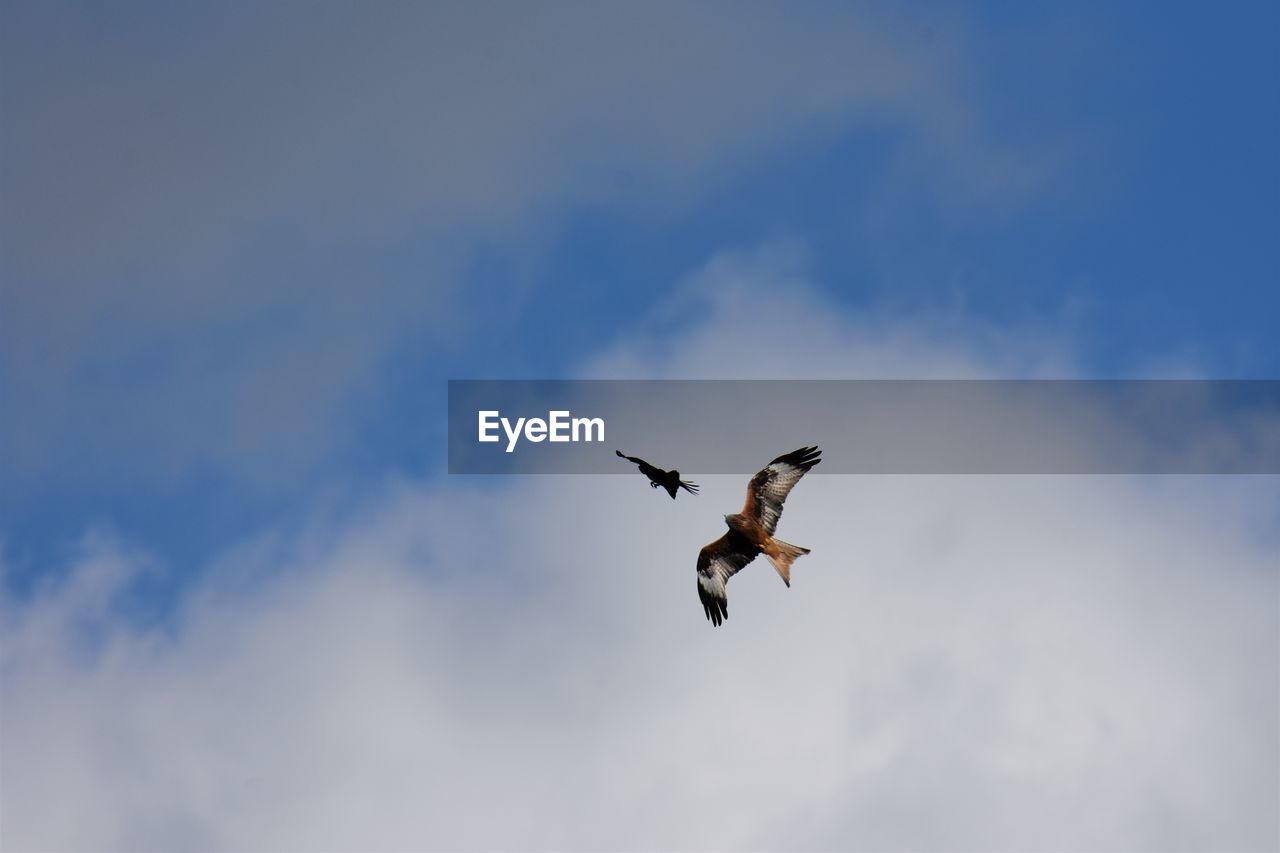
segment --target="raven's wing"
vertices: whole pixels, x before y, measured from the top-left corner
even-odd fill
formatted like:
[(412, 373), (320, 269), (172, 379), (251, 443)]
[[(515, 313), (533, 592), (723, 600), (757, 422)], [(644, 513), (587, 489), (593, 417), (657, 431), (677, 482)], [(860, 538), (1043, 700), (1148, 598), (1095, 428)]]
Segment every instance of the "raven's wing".
[(649, 464), (643, 459), (626, 455), (621, 450), (614, 450), (617, 456), (635, 464), (644, 466)]
[(698, 594), (707, 618), (718, 627), (727, 617), (727, 600), (726, 585), (729, 579), (757, 556), (761, 551), (743, 536), (731, 530), (721, 537), (703, 547), (699, 553), (697, 564)]
[(814, 447), (805, 447), (778, 457), (754, 476), (748, 484), (746, 501), (742, 510), (743, 515), (754, 518), (770, 536), (775, 532), (785, 499), (790, 491), (806, 472), (820, 462), (821, 451)]
[(641, 473), (645, 475), (652, 483), (661, 484), (665, 472), (640, 458), (625, 455), (619, 450), (615, 450), (616, 455), (637, 465)]

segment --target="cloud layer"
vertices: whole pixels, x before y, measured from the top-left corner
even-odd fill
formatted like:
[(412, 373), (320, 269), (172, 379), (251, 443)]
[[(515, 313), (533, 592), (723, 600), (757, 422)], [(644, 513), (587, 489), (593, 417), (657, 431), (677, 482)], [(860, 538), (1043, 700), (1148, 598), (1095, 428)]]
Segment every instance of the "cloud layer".
[[(162, 627), (122, 621), (111, 604), (149, 564), (109, 539), (96, 538), (30, 603), (5, 602), (1, 822), (5, 849), (505, 849), (1178, 850), (1275, 848), (1277, 842), (1280, 628), (1275, 478), (805, 478), (790, 499), (779, 533), (811, 549), (785, 590), (765, 564), (750, 566), (730, 584), (730, 621), (719, 631), (704, 623), (694, 590), (694, 556), (741, 500), (742, 478), (708, 478), (696, 500), (672, 502), (626, 476), (388, 484), (376, 500), (293, 531), (277, 530), (228, 550)], [(803, 372), (817, 345), (852, 374), (875, 369), (876, 349), (817, 335), (786, 350), (786, 370)], [(710, 353), (738, 319), (721, 310), (681, 334), (680, 353)], [(956, 340), (936, 347), (939, 368), (996, 370), (976, 349)], [(797, 320), (856, 330), (865, 322), (798, 299), (789, 306)], [(884, 366), (912, 348), (886, 341)], [(680, 362), (680, 370), (713, 372), (718, 362)]]

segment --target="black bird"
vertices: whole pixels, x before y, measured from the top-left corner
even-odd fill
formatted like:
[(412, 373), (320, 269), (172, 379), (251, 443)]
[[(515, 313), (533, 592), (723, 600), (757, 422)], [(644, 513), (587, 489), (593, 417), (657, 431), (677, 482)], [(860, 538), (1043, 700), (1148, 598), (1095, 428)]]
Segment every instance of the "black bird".
[(697, 494), (699, 488), (695, 483), (681, 480), (677, 470), (665, 471), (660, 469), (637, 457), (627, 456), (617, 449), (616, 455), (638, 465), (639, 469), (649, 480), (652, 488), (664, 487), (670, 495), (672, 499), (676, 499), (677, 489), (682, 488), (692, 494)]

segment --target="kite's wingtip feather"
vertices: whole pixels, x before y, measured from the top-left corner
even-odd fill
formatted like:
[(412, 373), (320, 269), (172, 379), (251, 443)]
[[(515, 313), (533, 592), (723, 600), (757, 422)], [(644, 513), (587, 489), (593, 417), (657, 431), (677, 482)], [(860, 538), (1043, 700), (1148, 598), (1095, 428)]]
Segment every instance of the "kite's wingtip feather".
[(821, 451), (816, 445), (803, 447), (774, 459), (770, 464), (787, 464), (802, 468), (806, 470), (821, 462)]

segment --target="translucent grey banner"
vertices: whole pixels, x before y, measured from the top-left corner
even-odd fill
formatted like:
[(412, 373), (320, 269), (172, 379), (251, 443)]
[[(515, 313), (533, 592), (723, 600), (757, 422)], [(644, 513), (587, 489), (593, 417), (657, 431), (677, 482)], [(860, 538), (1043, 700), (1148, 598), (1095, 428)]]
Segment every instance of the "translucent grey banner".
[(448, 471), (455, 474), (619, 474), (629, 470), (615, 449), (684, 474), (747, 474), (776, 456), (808, 444), (823, 448), (823, 462), (815, 473), (873, 474), (1280, 474), (1280, 380), (750, 380), (631, 380), (519, 381), (455, 380), (449, 382)]

